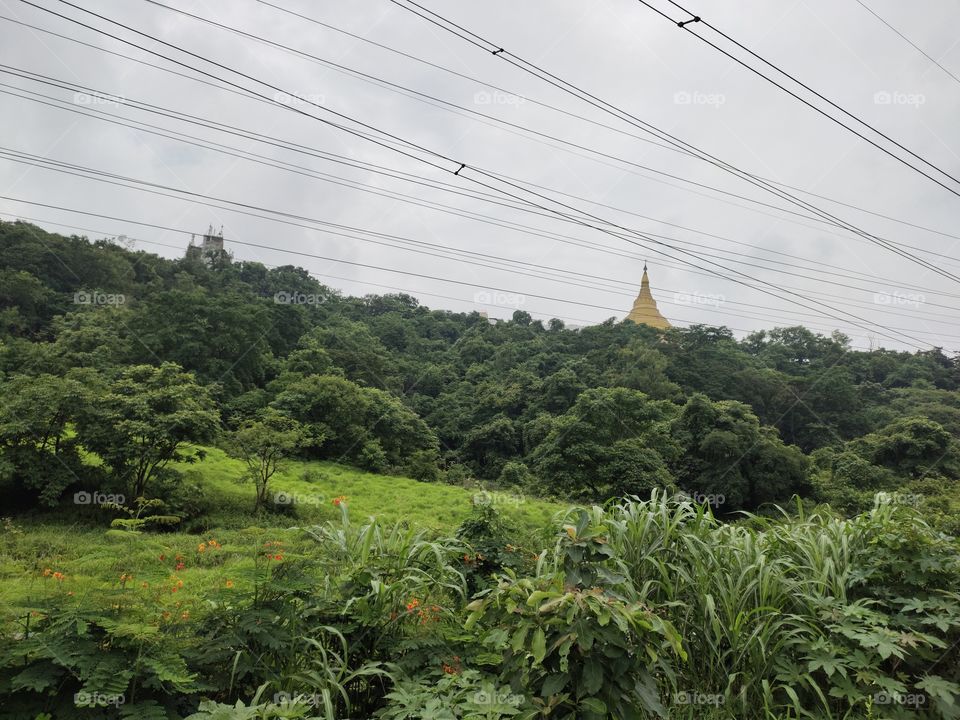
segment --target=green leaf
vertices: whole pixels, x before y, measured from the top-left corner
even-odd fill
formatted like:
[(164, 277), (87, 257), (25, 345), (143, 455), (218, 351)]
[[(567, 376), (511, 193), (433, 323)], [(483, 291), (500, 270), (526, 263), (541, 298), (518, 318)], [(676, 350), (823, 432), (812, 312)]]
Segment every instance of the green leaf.
[(531, 650), (536, 664), (541, 664), (546, 654), (546, 640), (544, 632), (541, 628), (538, 627), (533, 634)]
[(607, 710), (606, 704), (601, 700), (597, 698), (587, 698), (580, 701), (580, 707), (588, 712), (594, 713), (602, 716), (606, 714)]
[(930, 675), (924, 677), (922, 680), (916, 683), (917, 687), (925, 691), (930, 695), (934, 696), (937, 700), (950, 707), (954, 707), (957, 696), (960, 696), (960, 685), (946, 680), (938, 675)]
[(597, 693), (603, 684), (603, 669), (599, 661), (593, 657), (589, 657), (584, 664), (580, 687), (578, 689), (582, 695), (593, 695)]
[(524, 624), (515, 631), (510, 643), (510, 646), (513, 651), (518, 652), (523, 648), (526, 636), (530, 628), (529, 625)]
[(548, 676), (541, 687), (541, 696), (548, 697), (555, 695), (566, 686), (569, 681), (569, 677), (568, 673), (563, 672), (561, 673), (554, 673)]

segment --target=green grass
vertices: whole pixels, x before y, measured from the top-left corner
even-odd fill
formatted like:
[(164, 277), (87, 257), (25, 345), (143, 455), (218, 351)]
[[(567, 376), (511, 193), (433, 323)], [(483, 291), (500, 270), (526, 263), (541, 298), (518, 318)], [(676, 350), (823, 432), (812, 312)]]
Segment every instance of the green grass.
[[(294, 500), (292, 514), (264, 513), (253, 515), (254, 486), (236, 481), (244, 473), (241, 462), (212, 447), (202, 462), (178, 467), (202, 488), (211, 511), (200, 521), (191, 523), (191, 532), (148, 532), (120, 537), (108, 533), (110, 515), (95, 508), (69, 505), (19, 518), (5, 529), (0, 544), (0, 606), (18, 615), (48, 593), (102, 593), (120, 589), (120, 575), (131, 574), (138, 593), (169, 593), (171, 585), (183, 579), (184, 587), (163, 601), (177, 599), (183, 609), (211, 594), (223, 592), (229, 579), (237, 588), (254, 576), (255, 558), (264, 556), (264, 542), (281, 542), (285, 561), (310, 552), (311, 544), (297, 528), (339, 518), (340, 511), (331, 500), (346, 495), (351, 521), (362, 522), (373, 516), (388, 524), (403, 521), (411, 526), (452, 533), (469, 512), (475, 491), (439, 483), (424, 483), (407, 478), (373, 474), (327, 462), (291, 462), (271, 480), (271, 493), (287, 493)], [(525, 536), (535, 536), (550, 527), (552, 518), (564, 505), (495, 492), (492, 496), (503, 516)], [(213, 538), (223, 547), (198, 552), (199, 544)], [(46, 568), (66, 575), (62, 583), (42, 574)], [(177, 572), (175, 556), (182, 555), (185, 568)]]
[[(299, 523), (315, 523), (337, 518), (339, 512), (333, 504), (333, 498), (345, 496), (349, 504), (351, 516), (357, 520), (374, 517), (388, 524), (403, 520), (413, 526), (449, 531), (455, 529), (469, 513), (472, 498), (479, 491), (438, 483), (426, 483), (403, 477), (370, 473), (329, 462), (290, 461), (270, 481), (271, 495), (283, 492), (294, 499), (295, 517), (265, 515), (257, 523), (283, 527)], [(207, 458), (199, 464), (179, 466), (204, 487), (215, 504), (209, 516), (212, 527), (252, 521), (253, 485), (235, 481), (243, 475), (243, 464), (216, 448), (209, 448)], [(490, 493), (503, 515), (526, 532), (533, 532), (549, 524), (554, 514), (567, 506), (509, 493)]]

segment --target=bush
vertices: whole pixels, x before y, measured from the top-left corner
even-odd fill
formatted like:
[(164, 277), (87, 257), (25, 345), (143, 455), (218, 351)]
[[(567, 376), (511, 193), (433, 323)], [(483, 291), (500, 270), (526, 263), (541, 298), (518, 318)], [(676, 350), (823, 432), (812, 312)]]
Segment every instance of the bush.
[(502, 486), (518, 488), (528, 488), (531, 484), (533, 478), (532, 474), (527, 465), (521, 462), (512, 461), (508, 461), (502, 469), (497, 482)]
[(494, 575), (508, 568), (516, 570), (523, 566), (523, 549), (511, 543), (516, 541), (516, 530), (506, 524), (499, 513), (491, 504), (474, 500), (470, 513), (457, 530), (456, 537), (470, 545), (470, 551), (463, 556), (464, 573), (469, 593), (474, 594), (490, 585)]
[(446, 470), (444, 474), (444, 481), (449, 484), (464, 487), (471, 487), (476, 485), (473, 475), (469, 468), (465, 465), (461, 464), (452, 464)]
[(439, 479), (440, 473), (438, 466), (438, 454), (436, 450), (431, 449), (429, 450), (419, 450), (412, 453), (404, 468), (407, 475), (413, 479), (430, 482), (433, 482)]
[(179, 517), (182, 524), (204, 517), (213, 509), (213, 505), (202, 483), (202, 473), (192, 470), (183, 475), (174, 471), (167, 471), (157, 478), (154, 488), (153, 494), (164, 501), (164, 513)]
[(377, 440), (369, 440), (364, 442), (358, 455), (358, 466), (371, 472), (381, 473), (385, 471), (388, 465), (387, 455)]

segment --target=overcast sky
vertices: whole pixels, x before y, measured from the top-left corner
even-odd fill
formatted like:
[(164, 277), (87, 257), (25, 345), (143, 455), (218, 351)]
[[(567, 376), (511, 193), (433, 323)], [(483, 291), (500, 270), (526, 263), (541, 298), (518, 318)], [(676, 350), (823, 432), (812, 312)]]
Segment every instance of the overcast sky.
[[(644, 141), (652, 137), (385, 0), (326, 2), (270, 0), (276, 5), (440, 66), (436, 68), (252, 0), (219, 3), (164, 0), (166, 4), (442, 100), (458, 108), (391, 88), (140, 0), (93, 1), (82, 6), (281, 89), (272, 88), (149, 40), (54, 0), (36, 3), (323, 118), (360, 130), (357, 124), (308, 103), (312, 102), (453, 160), (414, 151), (432, 166), (288, 109), (225, 89), (219, 81), (15, 0), (0, 0), (0, 64), (55, 78), (64, 88), (0, 72), (0, 144), (7, 149), (301, 217), (286, 224), (200, 204), (186, 196), (166, 197), (0, 159), (0, 195), (123, 218), (110, 220), (0, 199), (0, 218), (30, 217), (50, 231), (136, 238), (135, 247), (172, 258), (182, 254), (192, 233), (223, 225), (228, 248), (238, 260), (302, 265), (325, 283), (351, 295), (407, 291), (429, 306), (508, 317), (518, 307), (538, 318), (558, 317), (579, 326), (626, 315), (637, 292), (645, 258), (660, 311), (676, 325), (725, 324), (739, 337), (753, 330), (801, 323), (824, 334), (838, 328), (852, 337), (854, 347), (960, 347), (960, 284), (841, 228), (774, 208), (803, 211), (700, 160)], [(960, 198), (769, 84), (635, 0), (426, 2), (426, 7), (602, 99), (741, 169), (830, 199), (789, 191), (862, 230), (896, 243), (947, 272), (960, 272)], [(960, 84), (853, 0), (747, 1), (688, 5), (718, 28), (951, 175), (960, 176)], [(434, 189), (315, 156), (324, 151), (448, 184), (459, 192), (498, 194), (474, 181), (522, 193), (473, 169), (548, 188), (539, 192), (622, 228), (658, 236), (632, 242), (529, 206), (527, 210)], [(960, 2), (865, 0), (866, 5), (955, 75), (960, 75)], [(311, 155), (231, 135), (82, 93), (77, 85), (304, 146)], [(103, 120), (152, 125), (284, 163), (286, 170)], [(379, 236), (332, 236), (317, 220), (435, 245), (412, 245)], [(456, 250), (493, 255), (477, 267), (449, 256)], [(960, 185), (911, 157), (911, 162), (960, 193)], [(385, 268), (373, 269), (282, 252), (289, 250)], [(717, 272), (768, 288), (779, 298), (716, 276)], [(664, 0), (650, 0), (676, 20), (688, 17)], [(701, 25), (690, 27), (729, 50), (734, 47)], [(106, 50), (162, 66), (181, 75), (144, 65)], [(888, 220), (833, 200), (897, 219)], [(522, 197), (560, 209), (528, 193)], [(35, 28), (89, 43), (85, 46)]]

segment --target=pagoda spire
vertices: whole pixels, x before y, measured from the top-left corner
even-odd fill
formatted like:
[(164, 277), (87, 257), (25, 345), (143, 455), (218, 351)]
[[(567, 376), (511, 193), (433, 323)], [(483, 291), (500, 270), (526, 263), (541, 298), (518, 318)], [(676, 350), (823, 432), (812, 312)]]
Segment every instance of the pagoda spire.
[(652, 295), (650, 287), (646, 261), (645, 260), (641, 283), (641, 288), (630, 312), (626, 318), (638, 324), (644, 324), (659, 329), (666, 329), (672, 326), (658, 310), (656, 302)]

